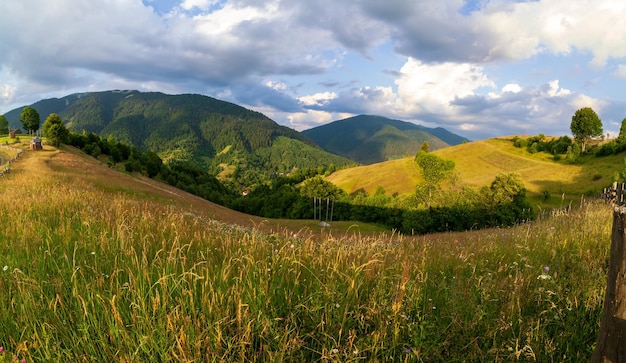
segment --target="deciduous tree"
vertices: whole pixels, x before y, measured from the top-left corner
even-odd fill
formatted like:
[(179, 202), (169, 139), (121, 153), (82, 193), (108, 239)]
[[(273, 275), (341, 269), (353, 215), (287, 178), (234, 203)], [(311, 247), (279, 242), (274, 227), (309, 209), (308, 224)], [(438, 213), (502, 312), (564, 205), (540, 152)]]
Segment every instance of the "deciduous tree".
[(578, 109), (572, 117), (572, 121), (570, 127), (571, 131), (577, 142), (581, 144), (581, 152), (584, 153), (586, 144), (593, 138), (598, 137), (603, 135), (602, 122), (594, 110), (589, 107)]
[(31, 133), (38, 130), (40, 126), (40, 115), (34, 108), (26, 106), (22, 111), (20, 115), (20, 120), (25, 129)]
[(51, 113), (43, 124), (43, 135), (51, 141), (55, 147), (59, 147), (60, 143), (65, 142), (69, 135), (69, 131), (64, 125), (60, 116), (54, 113)]
[(9, 132), (9, 126), (7, 118), (3, 115), (0, 115), (0, 134), (8, 134)]

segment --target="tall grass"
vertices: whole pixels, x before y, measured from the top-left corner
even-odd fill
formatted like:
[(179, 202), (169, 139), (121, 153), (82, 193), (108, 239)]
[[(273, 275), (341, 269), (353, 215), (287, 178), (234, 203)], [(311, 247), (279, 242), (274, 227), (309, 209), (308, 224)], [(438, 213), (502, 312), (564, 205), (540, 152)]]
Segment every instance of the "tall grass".
[(23, 358), (26, 362), (161, 361), (315, 361), (338, 362), (371, 361), (586, 361), (591, 355), (598, 332), (609, 257), (611, 210), (602, 204), (588, 203), (568, 216), (505, 229), (424, 236), (413, 239), (392, 234), (376, 236), (357, 235), (320, 238), (306, 236), (297, 232), (269, 233), (210, 220), (202, 215), (127, 191), (106, 190), (70, 173), (44, 169), (37, 178), (26, 169), (0, 181), (0, 201), (4, 208), (0, 224), (0, 347), (0, 362)]

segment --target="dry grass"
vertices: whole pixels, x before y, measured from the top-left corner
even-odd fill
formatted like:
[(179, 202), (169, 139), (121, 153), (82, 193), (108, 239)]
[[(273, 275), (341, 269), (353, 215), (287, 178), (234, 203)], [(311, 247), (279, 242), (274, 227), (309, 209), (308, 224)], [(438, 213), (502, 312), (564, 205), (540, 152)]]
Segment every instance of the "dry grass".
[(68, 149), (25, 153), (8, 178), (0, 179), (0, 202), (5, 206), (0, 224), (0, 292), (0, 362), (24, 358), (27, 362), (160, 361), (194, 362), (205, 361), (319, 361), (323, 362), (388, 361), (439, 361), (458, 362), (509, 361), (588, 361), (593, 348), (600, 319), (608, 259), (611, 209), (601, 204), (588, 204), (567, 216), (511, 228), (406, 238), (401, 236), (358, 233), (322, 235), (282, 229), (277, 221), (264, 221), (233, 213), (159, 183), (120, 174)]

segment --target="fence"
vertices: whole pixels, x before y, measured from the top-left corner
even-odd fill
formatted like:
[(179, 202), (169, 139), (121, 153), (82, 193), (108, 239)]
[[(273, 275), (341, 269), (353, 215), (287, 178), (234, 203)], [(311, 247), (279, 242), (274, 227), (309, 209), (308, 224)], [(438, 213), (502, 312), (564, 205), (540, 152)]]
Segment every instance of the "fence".
[(604, 188), (602, 193), (602, 197), (609, 202), (615, 207), (622, 207), (626, 206), (626, 183), (620, 183), (614, 182), (610, 188)]
[(9, 174), (11, 169), (11, 164), (18, 159), (21, 154), (23, 151), (22, 149), (13, 147), (6, 145), (0, 145), (0, 148), (6, 149), (15, 152), (15, 155), (9, 160), (1, 167), (0, 168), (0, 176), (3, 176)]
[(602, 197), (611, 203), (614, 209), (609, 264), (602, 317), (598, 340), (591, 361), (592, 363), (611, 362), (626, 362), (624, 347), (626, 343), (626, 304), (622, 303), (626, 300), (626, 210), (625, 198), (626, 190), (624, 183), (614, 183), (611, 187), (603, 190)]

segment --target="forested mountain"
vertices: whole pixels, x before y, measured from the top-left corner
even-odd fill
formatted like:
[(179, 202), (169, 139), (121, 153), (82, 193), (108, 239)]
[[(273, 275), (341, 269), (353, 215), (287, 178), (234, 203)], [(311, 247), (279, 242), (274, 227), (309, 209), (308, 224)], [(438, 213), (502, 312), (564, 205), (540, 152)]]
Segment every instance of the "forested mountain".
[[(154, 151), (167, 162), (178, 161), (195, 161), (214, 174), (220, 174), (224, 177), (236, 175), (239, 180), (251, 179), (257, 174), (287, 173), (296, 168), (327, 167), (349, 165), (351, 161), (324, 151), (314, 142), (295, 130), (279, 125), (264, 115), (231, 103), (196, 94), (170, 95), (154, 92), (146, 93), (135, 91), (108, 91), (68, 95), (60, 99), (43, 100), (31, 105), (39, 112), (42, 124), (50, 113), (58, 113), (71, 131), (79, 132), (92, 132), (104, 137), (112, 136), (117, 140), (142, 149)], [(11, 127), (20, 127), (20, 108), (6, 113)]]
[(378, 116), (360, 115), (313, 128), (301, 132), (329, 152), (340, 155), (363, 164), (371, 164), (416, 154), (424, 141), (428, 142), (430, 149), (434, 150), (461, 143), (467, 139), (441, 128), (429, 128), (411, 123)]

